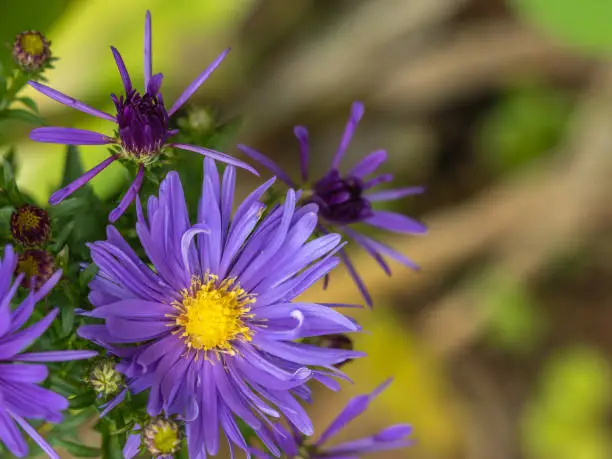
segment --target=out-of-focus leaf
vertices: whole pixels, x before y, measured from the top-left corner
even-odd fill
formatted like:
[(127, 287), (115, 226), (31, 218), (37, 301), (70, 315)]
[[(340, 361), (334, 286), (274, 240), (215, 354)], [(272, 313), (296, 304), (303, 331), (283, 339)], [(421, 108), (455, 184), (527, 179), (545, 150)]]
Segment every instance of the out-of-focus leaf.
[(122, 449), (123, 447), (120, 436), (118, 435), (114, 435), (105, 431), (103, 434), (102, 449), (102, 459), (122, 459), (124, 458)]
[(484, 292), (484, 299), (479, 307), (489, 310), (486, 315), (490, 318), (485, 329), (485, 336), (489, 343), (504, 350), (519, 353), (529, 352), (539, 343), (546, 330), (546, 321), (538, 304), (525, 285), (514, 279), (499, 272), (483, 274), (477, 281), (477, 288)]
[(594, 349), (576, 347), (561, 352), (552, 357), (542, 372), (536, 398), (526, 407), (521, 424), (521, 432), (527, 456), (534, 459), (553, 457), (557, 459), (608, 459), (612, 446), (612, 442), (608, 433), (607, 414), (611, 406), (612, 369), (607, 359)]
[(32, 98), (28, 97), (20, 97), (16, 99), (16, 100), (20, 102), (32, 110), (33, 112), (38, 113), (38, 107), (34, 100)]
[(479, 160), (494, 174), (503, 173), (523, 165), (533, 159), (551, 152), (562, 138), (571, 108), (570, 96), (561, 91), (541, 85), (527, 84), (510, 90), (486, 116), (477, 134)]
[(612, 2), (603, 0), (513, 0), (510, 3), (525, 20), (538, 26), (551, 35), (565, 43), (579, 47), (588, 53), (601, 53), (607, 56), (612, 50), (612, 29), (609, 24), (612, 16)]
[(39, 125), (43, 125), (43, 120), (36, 114), (26, 110), (20, 109), (6, 109), (0, 113), (0, 119), (9, 120), (16, 120), (34, 124)]

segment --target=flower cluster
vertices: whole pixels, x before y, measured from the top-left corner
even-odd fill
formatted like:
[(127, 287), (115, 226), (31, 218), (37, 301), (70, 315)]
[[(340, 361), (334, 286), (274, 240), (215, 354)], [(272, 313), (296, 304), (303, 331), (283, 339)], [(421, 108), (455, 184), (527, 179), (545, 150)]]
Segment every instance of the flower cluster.
[[(39, 385), (49, 374), (46, 366), (30, 362), (64, 362), (99, 357), (61, 374), (77, 373), (80, 383), (57, 385), (70, 396), (71, 416), (93, 407), (100, 411), (104, 449), (118, 442), (126, 459), (147, 451), (152, 457), (170, 459), (180, 451), (195, 459), (217, 455), (225, 441), (233, 458), (236, 447), (250, 456), (313, 459), (354, 457), (410, 445), (411, 426), (401, 424), (389, 427), (372, 436), (330, 447), (323, 445), (359, 414), (388, 386), (390, 379), (371, 393), (354, 398), (315, 442), (310, 440), (316, 430), (303, 404), (313, 402), (313, 382), (337, 392), (346, 376), (343, 365), (366, 354), (353, 349), (351, 334), (361, 332), (361, 325), (343, 312), (351, 305), (301, 301), (300, 296), (320, 280), (325, 284), (332, 270), (343, 261), (369, 306), (374, 302), (348, 256), (346, 236), (367, 251), (389, 275), (391, 271), (383, 255), (415, 268), (407, 257), (353, 228), (360, 223), (398, 233), (423, 234), (424, 225), (399, 213), (375, 209), (373, 203), (422, 193), (421, 186), (371, 192), (372, 187), (391, 181), (390, 173), (371, 176), (387, 158), (383, 150), (370, 153), (347, 173), (339, 172), (340, 163), (365, 108), (355, 101), (345, 132), (327, 173), (313, 181), (308, 180), (309, 146), (306, 128), (294, 128), (300, 145), (301, 181), (295, 181), (266, 156), (241, 144), (240, 150), (275, 174), (240, 201), (236, 201), (237, 167), (258, 174), (252, 166), (229, 155), (205, 147), (173, 140), (182, 136), (170, 120), (225, 58), (227, 49), (191, 83), (168, 110), (161, 92), (163, 74), (153, 74), (151, 16), (147, 11), (145, 24), (143, 89), (135, 87), (120, 52), (111, 47), (123, 86), (120, 95), (111, 94), (116, 112), (110, 115), (36, 81), (28, 82), (35, 90), (61, 103), (115, 124), (114, 134), (63, 127), (38, 127), (29, 134), (34, 141), (74, 145), (109, 145), (109, 157), (50, 196), (49, 203), (59, 208), (52, 219), (47, 211), (30, 204), (15, 204), (9, 227), (18, 252), (7, 246), (0, 267), (0, 447), (22, 458), (29, 451), (19, 426), (52, 458), (60, 457), (43, 437), (47, 423), (59, 423), (69, 406), (65, 397)], [(116, 160), (136, 172), (128, 191), (105, 211), (112, 225), (85, 230), (72, 220), (65, 229), (55, 227), (80, 203), (79, 198), (65, 199)], [(157, 168), (171, 163), (170, 149), (189, 150), (203, 155), (203, 178), (197, 204), (189, 201), (178, 171), (170, 170), (157, 182)], [(39, 33), (25, 32), (17, 37), (13, 56), (24, 70), (40, 69), (50, 56), (49, 42)], [(64, 298), (61, 323), (54, 323), (59, 309), (34, 308), (64, 276), (56, 298)], [(139, 195), (146, 179), (159, 187), (143, 204)], [(59, 443), (78, 455), (84, 447), (64, 439)], [(39, 345), (42, 351), (24, 352), (30, 345)], [(78, 350), (58, 348), (66, 343)], [(87, 201), (97, 210), (99, 201)], [(271, 193), (276, 185), (285, 189)]]

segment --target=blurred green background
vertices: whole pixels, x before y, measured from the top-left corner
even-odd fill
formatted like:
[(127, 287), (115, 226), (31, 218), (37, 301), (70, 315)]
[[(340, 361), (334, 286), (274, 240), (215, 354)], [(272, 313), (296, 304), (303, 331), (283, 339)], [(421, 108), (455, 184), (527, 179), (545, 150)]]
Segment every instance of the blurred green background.
[[(109, 92), (120, 90), (120, 80), (108, 46), (112, 44), (122, 52), (134, 81), (142, 77), (142, 34), (145, 9), (153, 13), (154, 72), (164, 72), (164, 97), (169, 103), (223, 49), (231, 45), (232, 53), (198, 93), (193, 103), (216, 107), (222, 119), (244, 118), (235, 143), (247, 143), (273, 156), (281, 164), (297, 173), (297, 144), (291, 126), (300, 123), (310, 127), (315, 170), (324, 171), (336, 147), (352, 100), (362, 99), (368, 109), (346, 157), (345, 168), (373, 149), (387, 148), (397, 185), (425, 184), (428, 193), (400, 202), (393, 208), (420, 217), (431, 229), (425, 238), (378, 236), (410, 256), (423, 267), (417, 274), (396, 265), (394, 276), (388, 279), (366, 255), (355, 251), (355, 260), (375, 296), (376, 310), (355, 313), (367, 331), (355, 340), (371, 356), (345, 368), (357, 383), (338, 394), (321, 391), (312, 410), (320, 430), (350, 396), (369, 390), (391, 374), (396, 381), (372, 409), (342, 434), (351, 438), (400, 420), (414, 423), (416, 444), (412, 449), (376, 455), (382, 458), (454, 459), (609, 459), (612, 455), (611, 415), (612, 295), (612, 212), (608, 197), (612, 187), (612, 68), (607, 58), (612, 49), (612, 3), (599, 0), (191, 0), (32, 0), (2, 4), (0, 40), (9, 43), (21, 30), (38, 29), (51, 38), (53, 54), (61, 59), (47, 76), (51, 86), (103, 110), (111, 107)], [(44, 203), (60, 179), (64, 148), (29, 142), (27, 124), (14, 123), (0, 131), (1, 147), (17, 146), (22, 188)], [(110, 126), (31, 93), (47, 123), (108, 131)], [(326, 292), (313, 288), (307, 298), (351, 303), (361, 300), (346, 274), (339, 269)], [(123, 173), (119, 165), (93, 182), (102, 195), (121, 185)], [(93, 166), (107, 153), (100, 147), (82, 148), (85, 166)], [(243, 194), (258, 182), (246, 173), (238, 175)]]

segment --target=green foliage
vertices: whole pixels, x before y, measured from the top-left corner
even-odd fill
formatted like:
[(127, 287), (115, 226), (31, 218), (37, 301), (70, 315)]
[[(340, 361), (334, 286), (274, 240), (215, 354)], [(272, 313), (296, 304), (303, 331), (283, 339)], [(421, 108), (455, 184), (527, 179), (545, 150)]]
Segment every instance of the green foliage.
[(537, 397), (527, 408), (521, 424), (521, 431), (528, 458), (538, 459), (548, 457), (559, 459), (607, 459), (612, 448), (612, 443), (608, 435), (607, 414), (611, 407), (612, 368), (607, 360), (598, 351), (589, 348), (575, 347), (566, 350), (552, 357), (547, 363), (541, 375)]
[(484, 300), (480, 307), (487, 310), (485, 314), (489, 317), (485, 331), (486, 340), (492, 345), (506, 351), (520, 354), (528, 352), (534, 349), (544, 335), (546, 328), (546, 323), (537, 301), (531, 294), (524, 284), (499, 272), (493, 272), (484, 274), (478, 281), (478, 288), (485, 292)]
[(497, 104), (488, 114), (484, 120), (477, 135), (477, 143), (479, 158), (486, 168), (495, 174), (502, 173), (524, 165), (533, 159), (550, 153), (562, 138), (571, 107), (571, 98), (563, 91), (537, 84), (525, 84), (508, 90)]
[(514, 7), (521, 17), (543, 29), (547, 33), (564, 43), (577, 47), (589, 53), (596, 53), (607, 55), (612, 51), (612, 29), (609, 24), (612, 16), (612, 2), (599, 0), (511, 0), (510, 4)]

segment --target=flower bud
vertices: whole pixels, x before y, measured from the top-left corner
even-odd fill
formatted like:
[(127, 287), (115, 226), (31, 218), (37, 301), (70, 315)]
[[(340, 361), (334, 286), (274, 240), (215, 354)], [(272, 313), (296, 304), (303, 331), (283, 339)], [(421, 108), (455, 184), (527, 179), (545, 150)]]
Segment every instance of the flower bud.
[(42, 69), (49, 60), (51, 56), (50, 43), (41, 32), (30, 30), (21, 33), (17, 35), (13, 46), (13, 56), (19, 67), (28, 72), (33, 72)]
[(51, 276), (55, 270), (55, 263), (51, 254), (45, 250), (33, 249), (29, 249), (18, 255), (18, 261), (14, 275), (25, 274), (22, 284), (25, 288), (29, 288), (33, 285), (35, 289), (39, 289)]
[(14, 211), (11, 216), (10, 227), (12, 235), (15, 241), (25, 246), (33, 246), (40, 245), (47, 241), (50, 235), (50, 219), (47, 211), (33, 205), (25, 204)]
[(107, 398), (118, 393), (124, 386), (124, 378), (122, 374), (117, 371), (115, 359), (108, 357), (102, 357), (95, 360), (90, 367), (89, 372), (85, 380), (100, 397)]
[(151, 420), (144, 428), (142, 432), (143, 442), (149, 453), (155, 457), (162, 455), (171, 455), (177, 452), (180, 448), (182, 438), (180, 428), (178, 424), (171, 420), (158, 417)]

